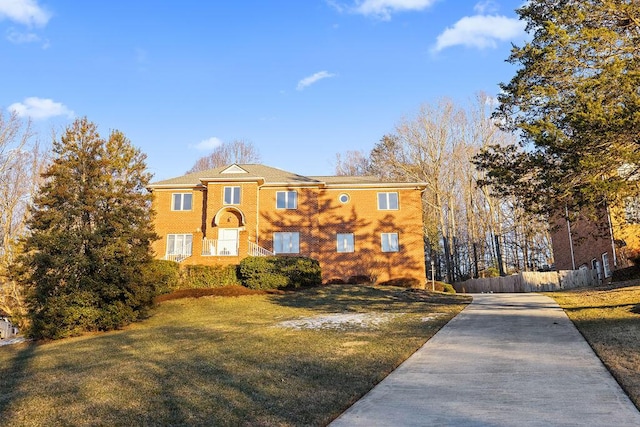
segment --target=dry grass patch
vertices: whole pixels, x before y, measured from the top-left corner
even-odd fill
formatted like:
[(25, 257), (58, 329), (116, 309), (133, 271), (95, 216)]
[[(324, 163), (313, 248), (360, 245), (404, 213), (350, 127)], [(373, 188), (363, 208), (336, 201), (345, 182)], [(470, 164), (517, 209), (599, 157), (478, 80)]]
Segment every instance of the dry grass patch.
[(636, 406), (640, 409), (640, 282), (632, 281), (596, 288), (579, 289), (546, 294), (555, 299), (561, 306), (600, 358), (630, 397)]
[[(120, 331), (68, 339), (44, 344), (28, 343), (0, 348), (0, 426), (99, 425), (215, 425), (252, 426), (325, 425), (370, 389), (417, 349), (470, 301), (470, 297), (366, 286), (326, 286), (292, 293), (248, 295), (236, 298), (208, 297), (173, 300), (162, 303), (150, 319)], [(374, 324), (345, 323), (341, 328), (282, 328), (282, 322), (345, 313), (387, 315), (387, 321)]]

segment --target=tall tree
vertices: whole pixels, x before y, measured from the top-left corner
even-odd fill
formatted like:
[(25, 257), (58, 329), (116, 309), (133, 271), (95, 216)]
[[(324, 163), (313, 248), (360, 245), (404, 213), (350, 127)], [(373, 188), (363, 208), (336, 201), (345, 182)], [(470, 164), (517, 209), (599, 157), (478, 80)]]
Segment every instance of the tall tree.
[(540, 212), (562, 211), (565, 206), (580, 208), (619, 202), (621, 198), (637, 193), (640, 162), (640, 31), (640, 2), (636, 0), (531, 0), (518, 10), (519, 17), (525, 21), (532, 40), (521, 47), (514, 47), (507, 62), (520, 66), (510, 83), (501, 85), (500, 106), (494, 116), (504, 129), (517, 132), (521, 138), (519, 145), (493, 146), (482, 152), (476, 159), (477, 165), (487, 173), (486, 181), (502, 195), (516, 195), (528, 210)]
[(339, 176), (363, 176), (371, 173), (370, 159), (365, 152), (357, 150), (349, 150), (342, 154), (337, 152), (336, 159), (335, 174)]
[(242, 140), (235, 140), (229, 143), (224, 143), (215, 148), (211, 154), (202, 157), (197, 160), (194, 165), (187, 173), (197, 172), (228, 165), (234, 163), (260, 163), (261, 157), (257, 149), (249, 142)]
[(4, 312), (10, 316), (13, 322), (22, 328), (25, 326), (27, 310), (23, 287), (11, 278), (10, 267), (19, 251), (19, 239), (24, 236), (26, 229), (27, 208), (30, 198), (41, 181), (40, 175), (47, 158), (47, 153), (43, 153), (35, 140), (35, 136), (31, 131), (30, 122), (21, 120), (15, 113), (7, 116), (0, 112), (0, 311)]
[(153, 285), (146, 282), (141, 272), (151, 260), (150, 243), (156, 236), (152, 228), (150, 204), (152, 196), (144, 190), (151, 177), (146, 170), (145, 157), (120, 131), (113, 131), (106, 140), (100, 137), (94, 124), (83, 118), (70, 125), (60, 140), (53, 143), (53, 161), (44, 174), (45, 181), (34, 200), (28, 225), (31, 233), (24, 241), (24, 254), (19, 258), (15, 269), (17, 278), (28, 290), (29, 315), (31, 322), (31, 335), (37, 338), (57, 338), (78, 334), (84, 331), (114, 329), (136, 320), (151, 304), (154, 293)]

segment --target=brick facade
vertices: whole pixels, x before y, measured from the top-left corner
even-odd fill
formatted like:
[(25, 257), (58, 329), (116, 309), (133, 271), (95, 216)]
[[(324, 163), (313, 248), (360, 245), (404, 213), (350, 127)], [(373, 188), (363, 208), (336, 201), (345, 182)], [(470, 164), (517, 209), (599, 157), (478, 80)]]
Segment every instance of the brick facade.
[(569, 221), (559, 215), (554, 221), (551, 236), (556, 270), (570, 270), (574, 268), (600, 269), (598, 273), (602, 279), (608, 278), (611, 272), (619, 268), (623, 268), (631, 265), (631, 259), (640, 252), (640, 225), (627, 223), (624, 218), (624, 213), (622, 209), (601, 209), (596, 212), (595, 218), (577, 215)]
[[(381, 182), (370, 177), (306, 177), (260, 165), (233, 165), (151, 184), (156, 231), (161, 238), (152, 245), (157, 258), (166, 258), (170, 234), (175, 239), (191, 236), (190, 256), (180, 257), (179, 262), (186, 264), (236, 264), (250, 253), (250, 245), (255, 245), (273, 252), (277, 250), (274, 238), (277, 233), (294, 233), (278, 236), (291, 251), (291, 255), (307, 256), (320, 261), (324, 283), (335, 279), (346, 280), (353, 276), (369, 276), (380, 282), (394, 278), (409, 277), (424, 281), (426, 277), (422, 217), (422, 191), (425, 187), (420, 183), (397, 183)], [(397, 193), (397, 208), (382, 210), (378, 208), (378, 193)], [(192, 194), (192, 205), (190, 210), (172, 210), (174, 194)], [(277, 208), (276, 197), (280, 192), (289, 192), (296, 201), (295, 208)], [(226, 204), (224, 199), (225, 187), (240, 187), (238, 204)], [(350, 242), (353, 237), (353, 247), (338, 248), (337, 237), (340, 232)], [(382, 240), (386, 241), (388, 251), (383, 251)], [(231, 236), (237, 243), (222, 238)]]

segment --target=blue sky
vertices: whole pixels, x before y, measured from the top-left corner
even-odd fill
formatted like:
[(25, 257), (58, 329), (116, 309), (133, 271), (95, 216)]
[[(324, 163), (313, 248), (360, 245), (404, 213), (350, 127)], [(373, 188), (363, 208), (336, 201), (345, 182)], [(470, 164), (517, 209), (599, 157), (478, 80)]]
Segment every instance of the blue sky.
[(336, 153), (351, 150), (369, 150), (404, 117), (415, 115), (422, 103), (433, 103), (446, 96), (463, 105), (480, 91), (497, 95), (499, 82), (509, 82), (516, 69), (506, 62), (512, 43), (521, 44), (525, 39), (524, 26), (513, 12), (524, 0), (469, 1), (465, 0), (186, 0), (175, 1), (117, 0), (74, 1), (70, 0), (0, 0), (0, 108), (31, 118), (43, 142), (47, 143), (52, 129), (60, 133), (75, 117), (88, 116), (105, 136), (111, 128), (123, 131), (148, 157), (147, 162), (155, 181), (181, 175), (217, 143), (241, 139), (255, 144), (265, 164), (306, 175), (333, 174)]

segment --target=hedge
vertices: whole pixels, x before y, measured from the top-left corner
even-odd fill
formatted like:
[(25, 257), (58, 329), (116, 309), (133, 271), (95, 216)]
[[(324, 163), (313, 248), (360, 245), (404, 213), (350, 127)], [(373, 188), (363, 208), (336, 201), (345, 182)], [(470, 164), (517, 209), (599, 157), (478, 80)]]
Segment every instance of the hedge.
[(240, 284), (237, 275), (237, 265), (220, 266), (216, 265), (212, 266), (206, 265), (186, 265), (182, 270), (178, 288), (176, 289), (187, 289), (216, 288), (231, 285), (236, 285)]
[(313, 286), (321, 284), (321, 271), (318, 261), (305, 257), (294, 257), (272, 256), (270, 257), (247, 257), (240, 262), (239, 269), (239, 277), (242, 284), (251, 289), (273, 289), (290, 287), (295, 288), (309, 286)]

